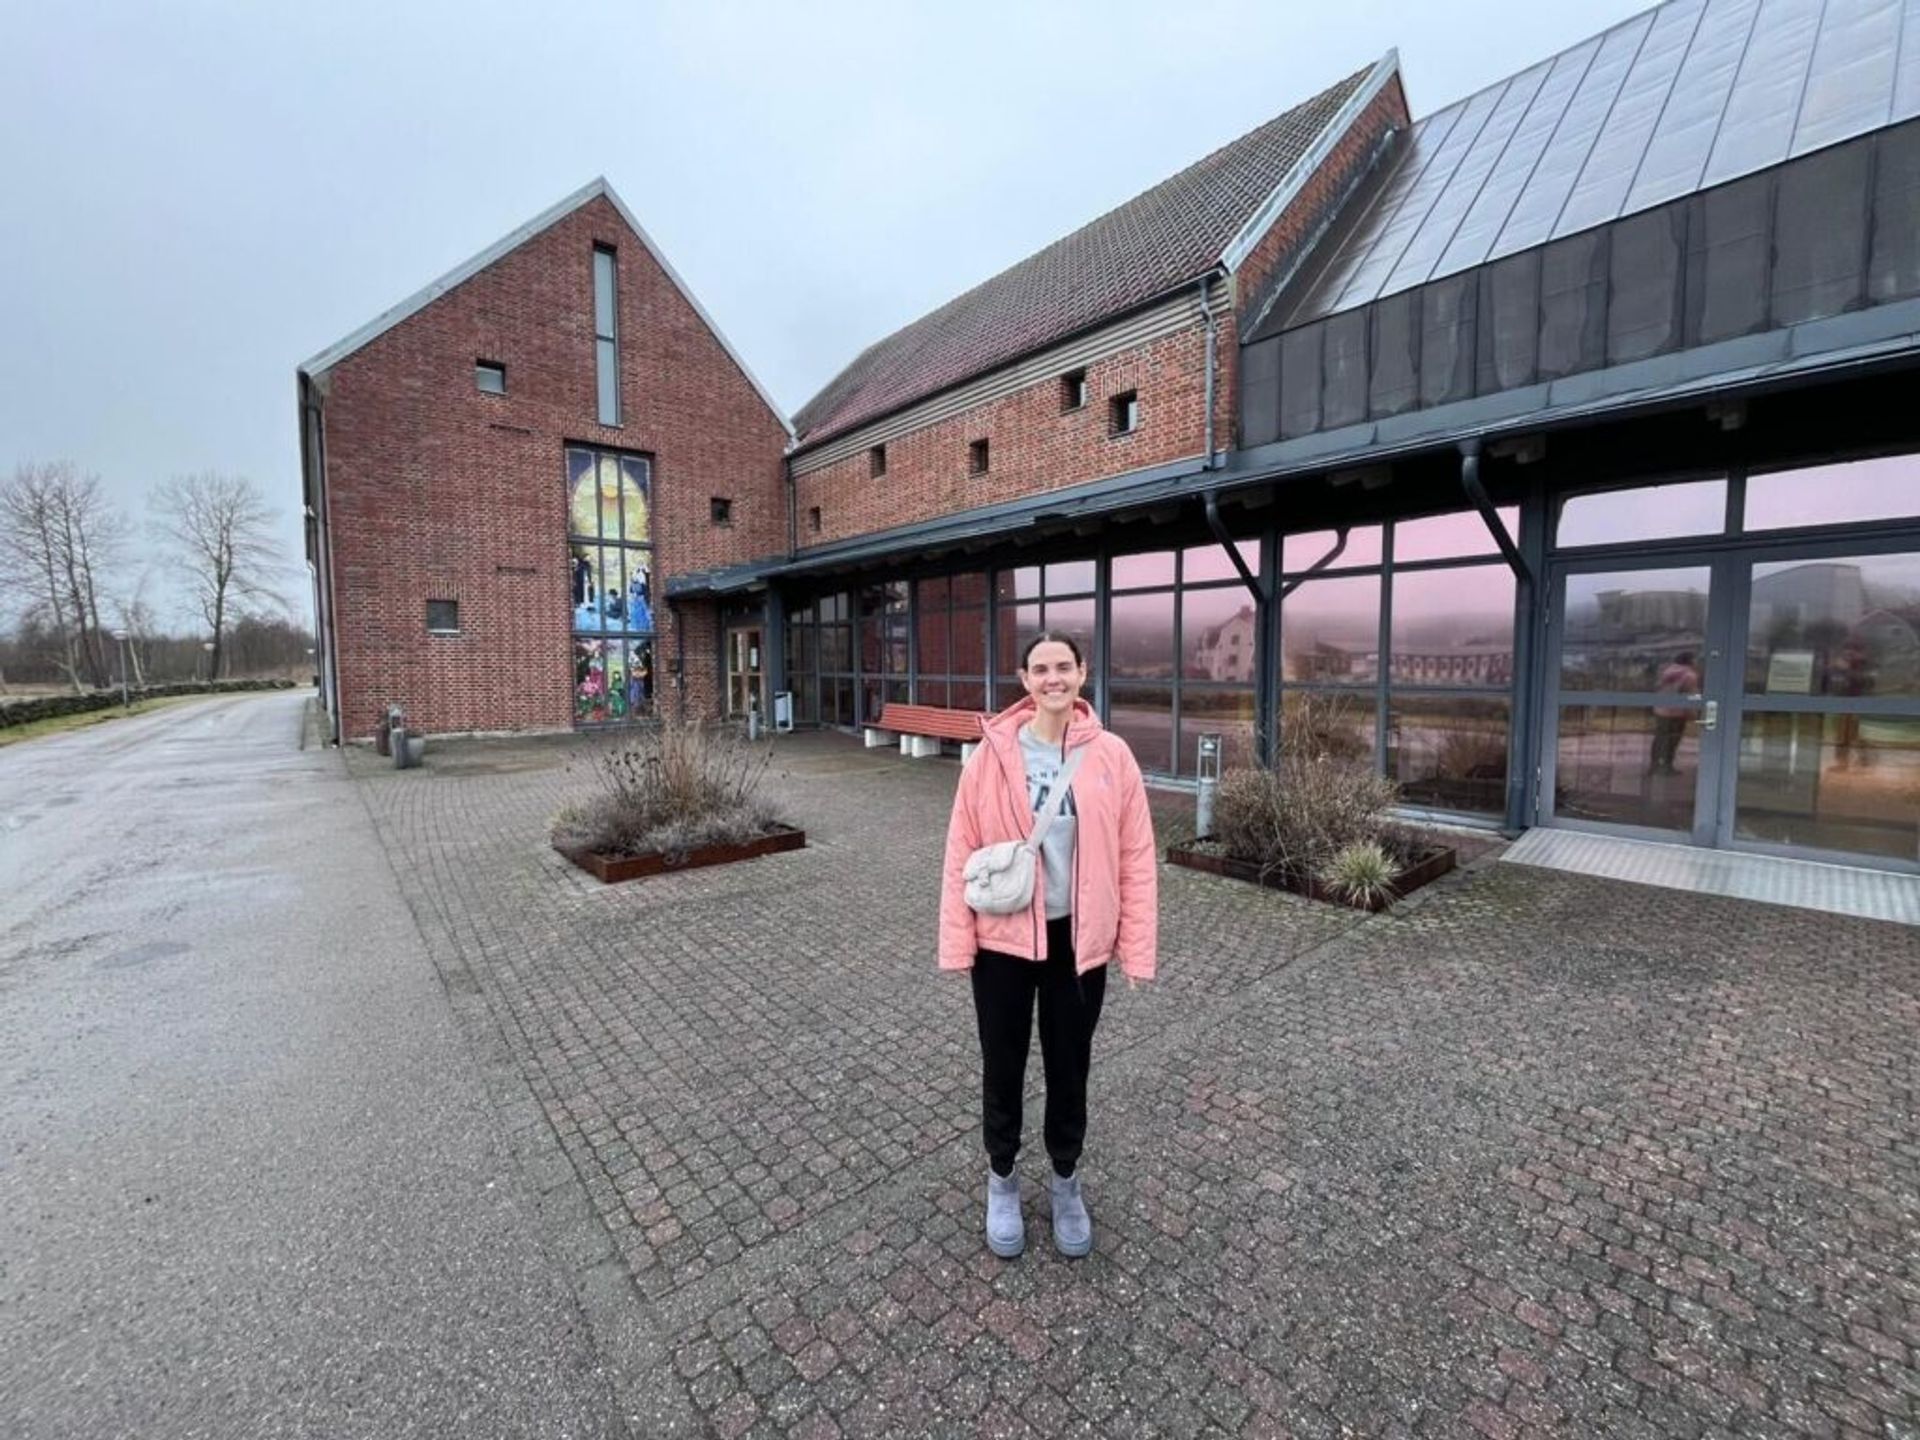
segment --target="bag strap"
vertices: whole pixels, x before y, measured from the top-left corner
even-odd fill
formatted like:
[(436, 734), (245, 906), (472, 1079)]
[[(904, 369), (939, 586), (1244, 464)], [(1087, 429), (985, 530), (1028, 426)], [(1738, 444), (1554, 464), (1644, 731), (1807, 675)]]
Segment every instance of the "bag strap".
[(1057, 777), (1052, 793), (1034, 821), (1032, 831), (1027, 840), (1028, 847), (1037, 854), (1045, 835), (1057, 817), (1069, 791), (1073, 779), (1088, 748), (1083, 744), (1068, 755)]

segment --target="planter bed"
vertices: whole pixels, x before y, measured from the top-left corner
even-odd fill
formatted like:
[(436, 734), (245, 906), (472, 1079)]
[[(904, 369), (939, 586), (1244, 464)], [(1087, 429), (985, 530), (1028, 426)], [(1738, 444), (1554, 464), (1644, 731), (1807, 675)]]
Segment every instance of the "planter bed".
[(555, 843), (555, 849), (575, 865), (592, 874), (603, 883), (615, 883), (677, 871), (748, 860), (767, 855), (805, 848), (805, 832), (791, 826), (782, 828), (745, 844), (711, 846), (693, 850), (684, 859), (673, 860), (657, 852), (632, 856), (611, 856)]
[(1205, 841), (1196, 841), (1168, 847), (1166, 858), (1169, 863), (1291, 892), (1319, 901), (1377, 912), (1455, 868), (1456, 852), (1450, 848), (1437, 846), (1425, 851), (1393, 882), (1391, 897), (1370, 904), (1351, 902), (1323, 884), (1317, 877), (1292, 871), (1271, 871), (1263, 874), (1259, 865), (1228, 856)]

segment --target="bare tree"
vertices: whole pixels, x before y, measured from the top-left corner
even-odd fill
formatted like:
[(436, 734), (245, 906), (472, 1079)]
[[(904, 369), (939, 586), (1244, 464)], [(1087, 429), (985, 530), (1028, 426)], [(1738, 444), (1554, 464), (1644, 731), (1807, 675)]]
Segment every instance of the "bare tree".
[(210, 633), (213, 649), (209, 678), (219, 678), (223, 667), (225, 638), (234, 610), (243, 602), (284, 608), (285, 602), (272, 585), (282, 568), (270, 531), (273, 516), (255, 484), (245, 477), (205, 473), (175, 478), (156, 488), (151, 501), (176, 567), (186, 581)]
[(0, 571), (23, 598), (22, 613), (45, 627), (57, 648), (59, 666), (77, 690), (84, 682), (103, 687), (110, 677), (99, 607), (103, 576), (110, 571), (125, 539), (125, 520), (108, 501), (97, 476), (81, 475), (70, 462), (21, 465), (10, 480), (0, 485)]

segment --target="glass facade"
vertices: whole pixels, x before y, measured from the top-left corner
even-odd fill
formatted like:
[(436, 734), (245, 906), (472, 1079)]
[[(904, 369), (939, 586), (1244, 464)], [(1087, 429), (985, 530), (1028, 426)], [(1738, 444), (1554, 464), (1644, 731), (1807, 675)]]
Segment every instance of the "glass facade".
[[(798, 721), (846, 726), (870, 722), (890, 699), (962, 709), (995, 709), (1019, 698), (1018, 647), (1041, 627), (1069, 629), (1089, 656), (1088, 698), (1151, 774), (1189, 778), (1200, 735), (1222, 734), (1228, 766), (1255, 762), (1258, 686), (1270, 676), (1276, 735), (1336, 760), (1370, 764), (1395, 780), (1409, 806), (1463, 817), (1619, 827), (1705, 842), (1920, 864), (1920, 457), (1898, 457), (1559, 493), (1547, 486), (1529, 523), (1546, 552), (1538, 614), (1519, 617), (1517, 582), (1478, 511), (1455, 510), (1328, 528), (1276, 533), (1236, 543), (1248, 570), (1276, 567), (1277, 614), (1262, 617), (1227, 551), (1212, 544), (1080, 556), (875, 583), (805, 599), (788, 613), (787, 659)], [(1520, 671), (1521, 623), (1548, 614), (1526, 672)], [(1498, 513), (1509, 534), (1521, 535), (1521, 513), (1510, 505)], [(1517, 734), (1520, 712), (1539, 716)]]
[(565, 453), (569, 510), (570, 592), (575, 723), (585, 726), (618, 722), (652, 713), (655, 682), (650, 466), (644, 458), (569, 446)]

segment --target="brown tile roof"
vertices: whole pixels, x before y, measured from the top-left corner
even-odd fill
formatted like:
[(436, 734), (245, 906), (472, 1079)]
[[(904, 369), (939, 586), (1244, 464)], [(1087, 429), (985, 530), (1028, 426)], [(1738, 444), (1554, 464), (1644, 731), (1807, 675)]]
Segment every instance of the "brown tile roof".
[(802, 445), (829, 438), (1083, 330), (1203, 275), (1371, 72), (1363, 69), (866, 349), (793, 417)]

